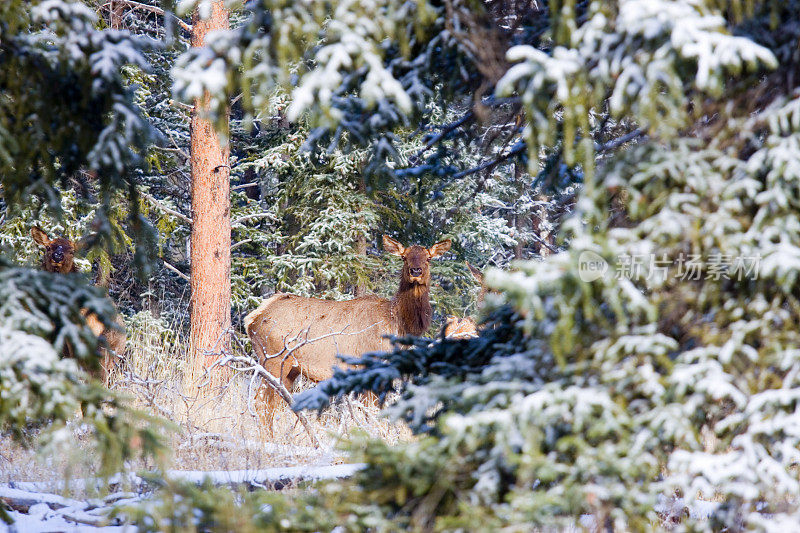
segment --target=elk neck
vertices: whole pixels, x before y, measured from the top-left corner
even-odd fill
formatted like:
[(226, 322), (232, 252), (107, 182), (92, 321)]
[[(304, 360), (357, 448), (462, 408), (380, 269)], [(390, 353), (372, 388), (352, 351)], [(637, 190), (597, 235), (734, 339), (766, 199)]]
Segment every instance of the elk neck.
[(398, 334), (403, 335), (409, 334), (414, 335), (423, 335), (430, 326), (432, 313), (429, 297), (429, 285), (414, 283), (402, 278), (398, 291), (391, 301), (392, 314), (397, 324)]

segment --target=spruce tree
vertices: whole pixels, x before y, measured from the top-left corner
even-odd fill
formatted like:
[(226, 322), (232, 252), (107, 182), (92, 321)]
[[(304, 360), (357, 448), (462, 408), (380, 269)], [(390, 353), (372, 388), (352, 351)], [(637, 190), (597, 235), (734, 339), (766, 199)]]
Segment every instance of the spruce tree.
[[(311, 142), (337, 140), (339, 131), (363, 137), (377, 159), (376, 176), (392, 176), (389, 139), (405, 121), (419, 121), (424, 100), (417, 81), (429, 79), (446, 84), (455, 82), (459, 68), (441, 68), (432, 74), (423, 60), (432, 47), (437, 54), (451, 53), (473, 62), (499, 106), (519, 103), (524, 111), (518, 141), (496, 157), (519, 158), (542, 185), (578, 184), (574, 210), (561, 228), (561, 245), (566, 249), (543, 260), (519, 262), (512, 271), (490, 271), (485, 281), (507, 304), (493, 310), (479, 339), (431, 344), (406, 338), (411, 349), (350, 360), (363, 365), (304, 395), (297, 407), (320, 407), (326, 395), (369, 389), (384, 395), (404, 376), (401, 399), (390, 408), (420, 434), (420, 440), (393, 448), (374, 441), (355, 447), (355, 457), (368, 465), (350, 482), (329, 486), (322, 491), (341, 524), (356, 529), (490, 529), (578, 525), (583, 516), (607, 530), (659, 528), (663, 503), (676, 495), (713, 500), (708, 519), (680, 517), (688, 528), (777, 528), (797, 522), (797, 257), (800, 257), (795, 179), (799, 123), (794, 74), (799, 31), (797, 3), (634, 1), (549, 4), (538, 13), (516, 13), (503, 53), (491, 55), (498, 33), (482, 33), (504, 11), (491, 3), (342, 4), (307, 8), (263, 2), (255, 7), (250, 27), (226, 36), (228, 59), (234, 49), (261, 66), (258, 71), (245, 68), (240, 83), (254, 81), (253, 101), (258, 103), (260, 83), (288, 81), (291, 59), (307, 58), (290, 110), (293, 117), (307, 110), (319, 128)], [(259, 518), (278, 527), (280, 518), (267, 509)], [(468, 47), (471, 39), (484, 36), (485, 51)], [(308, 50), (300, 43), (306, 35), (318, 46)]]

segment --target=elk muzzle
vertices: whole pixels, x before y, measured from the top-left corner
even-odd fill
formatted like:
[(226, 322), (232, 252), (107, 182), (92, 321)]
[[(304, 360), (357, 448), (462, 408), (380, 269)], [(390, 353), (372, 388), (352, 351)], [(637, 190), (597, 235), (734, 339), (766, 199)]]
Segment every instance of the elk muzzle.
[(63, 247), (59, 246), (53, 251), (52, 255), (52, 259), (54, 263), (59, 264), (63, 262), (64, 256), (64, 252)]

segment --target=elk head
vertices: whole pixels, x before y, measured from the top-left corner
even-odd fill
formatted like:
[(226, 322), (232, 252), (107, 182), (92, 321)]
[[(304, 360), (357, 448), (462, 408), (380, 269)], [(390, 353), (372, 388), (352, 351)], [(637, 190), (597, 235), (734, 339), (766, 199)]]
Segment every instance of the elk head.
[(31, 235), (34, 241), (45, 248), (45, 252), (43, 260), (43, 267), (45, 271), (56, 273), (62, 273), (77, 272), (77, 267), (74, 262), (74, 255), (76, 248), (73, 242), (67, 239), (60, 237), (54, 239), (50, 239), (45, 231), (38, 227), (34, 226), (31, 230)]
[(429, 287), (430, 283), (430, 261), (434, 258), (442, 255), (451, 247), (451, 239), (438, 242), (429, 248), (416, 245), (406, 248), (401, 244), (388, 236), (384, 235), (383, 240), (384, 248), (389, 253), (401, 257), (404, 262), (401, 276), (402, 284), (422, 286), (423, 287)]

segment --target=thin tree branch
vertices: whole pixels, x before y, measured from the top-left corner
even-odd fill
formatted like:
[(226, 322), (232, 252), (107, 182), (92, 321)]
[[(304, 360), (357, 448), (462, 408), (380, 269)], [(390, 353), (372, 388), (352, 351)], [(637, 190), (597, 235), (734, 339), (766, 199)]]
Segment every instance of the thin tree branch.
[(175, 210), (164, 205), (157, 199), (151, 195), (143, 192), (141, 192), (142, 197), (146, 199), (154, 206), (166, 213), (174, 216), (182, 220), (188, 224), (191, 225), (193, 222), (191, 218)]
[[(235, 356), (228, 354), (214, 362), (208, 370), (216, 366), (228, 366), (237, 370), (235, 367), (231, 367), (230, 363), (234, 362), (243, 363), (248, 366), (243, 370), (247, 371), (252, 370), (254, 375), (250, 385), (254, 385), (256, 374), (278, 393), (291, 409), (292, 399), (291, 394), (281, 382), (261, 365), (256, 362), (253, 357), (247, 356)], [(320, 447), (320, 443), (309, 422), (304, 413), (300, 412), (296, 412), (292, 411), (303, 426), (315, 447)], [(244, 352), (244, 347), (239, 339), (233, 335), (231, 336)], [(293, 351), (306, 343), (301, 343), (286, 354), (286, 357), (290, 356)]]
[(527, 145), (522, 141), (518, 141), (509, 151), (491, 160), (489, 160), (477, 166), (455, 174), (451, 177), (454, 179), (460, 179), (467, 176), (481, 171), (487, 169), (493, 168), (499, 164), (523, 152)]
[(231, 190), (235, 190), (247, 188), (252, 187), (256, 187), (260, 185), (260, 184), (255, 182), (251, 182), (251, 183), (242, 184), (234, 186), (231, 187)]
[(554, 253), (558, 253), (560, 251), (559, 250), (551, 245), (545, 240), (539, 236), (535, 234), (531, 234), (531, 238), (532, 237), (540, 244), (544, 246)]
[(456, 129), (464, 124), (474, 118), (474, 112), (470, 110), (459, 119), (441, 127), (441, 131), (429, 139), (425, 146), (418, 151), (411, 159), (413, 161), (418, 161), (421, 156), (427, 151)]
[(187, 281), (191, 281), (191, 278), (166, 261), (162, 259), (162, 261), (167, 268), (178, 275), (179, 276)]
[(231, 226), (236, 226), (234, 225), (240, 224), (246, 221), (261, 218), (274, 218), (274, 214), (266, 212), (261, 213), (251, 214), (242, 216), (237, 218), (231, 222)]
[[(416, 162), (422, 155), (444, 139), (452, 132), (461, 126), (475, 118), (474, 111), (470, 110), (460, 118), (450, 123), (440, 126), (440, 132), (430, 138), (423, 148), (422, 148), (409, 159)], [(481, 100), (481, 105), (489, 107), (494, 107), (507, 104), (512, 105), (520, 104), (521, 99), (517, 97), (496, 98), (491, 96)]]
[(244, 239), (246, 240), (239, 241), (233, 244), (230, 249), (232, 251), (237, 248), (245, 244), (252, 242), (252, 239)]
[(647, 131), (642, 128), (638, 128), (630, 132), (617, 138), (602, 144), (595, 142), (594, 144), (596, 152), (603, 152), (615, 149), (622, 145), (635, 139), (644, 136)]

